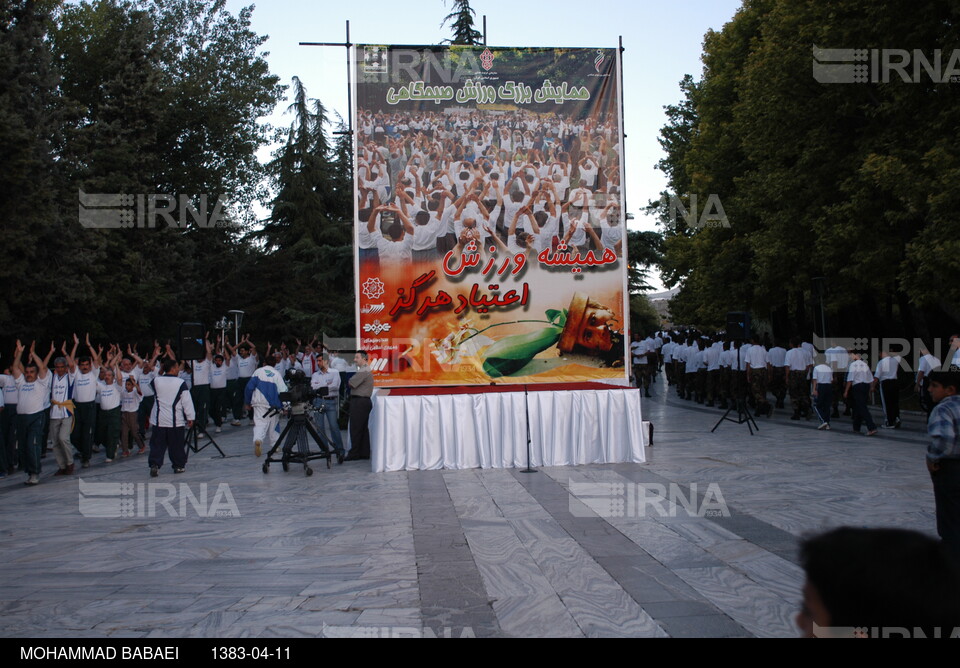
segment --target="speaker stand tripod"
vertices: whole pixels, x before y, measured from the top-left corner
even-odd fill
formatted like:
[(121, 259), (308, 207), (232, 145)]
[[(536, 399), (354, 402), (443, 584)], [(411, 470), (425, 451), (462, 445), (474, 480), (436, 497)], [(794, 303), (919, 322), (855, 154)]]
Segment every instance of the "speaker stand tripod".
[[(747, 424), (750, 435), (754, 435), (754, 429), (759, 430), (756, 422), (750, 413), (746, 403), (746, 398), (745, 391), (740, 388), (738, 382), (736, 404), (730, 407), (711, 430), (711, 433), (715, 432), (723, 421), (730, 421), (739, 424)], [(739, 346), (737, 349), (737, 373), (739, 373), (741, 365), (740, 360), (741, 350)], [(733, 410), (737, 410), (737, 417), (733, 418), (728, 416)]]

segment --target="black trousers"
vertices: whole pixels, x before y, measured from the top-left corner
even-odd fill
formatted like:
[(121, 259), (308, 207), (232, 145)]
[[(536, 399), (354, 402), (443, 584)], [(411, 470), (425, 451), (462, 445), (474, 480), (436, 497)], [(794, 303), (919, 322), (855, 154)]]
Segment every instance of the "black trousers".
[(96, 402), (75, 402), (75, 425), (71, 438), (80, 455), (83, 462), (91, 460), (96, 428), (97, 408)]
[(225, 388), (211, 388), (211, 407), (214, 424), (218, 427), (222, 427), (224, 419), (223, 417), (228, 407), (228, 390)]
[(876, 431), (876, 426), (869, 411), (868, 404), (870, 385), (869, 383), (859, 383), (851, 386), (850, 395), (853, 400), (853, 430), (860, 433), (861, 425), (865, 423), (869, 431)]
[(885, 419), (887, 426), (894, 426), (900, 419), (899, 394), (899, 385), (896, 379), (880, 381), (880, 389), (883, 405), (885, 412)]
[(371, 398), (352, 395), (350, 400), (349, 423), (351, 442), (350, 456), (363, 457), (370, 457), (369, 416), (372, 410), (372, 403)]
[(185, 468), (187, 461), (187, 452), (185, 446), (185, 427), (160, 427), (154, 426), (150, 443), (149, 466), (163, 467), (165, 456), (168, 451), (173, 469)]

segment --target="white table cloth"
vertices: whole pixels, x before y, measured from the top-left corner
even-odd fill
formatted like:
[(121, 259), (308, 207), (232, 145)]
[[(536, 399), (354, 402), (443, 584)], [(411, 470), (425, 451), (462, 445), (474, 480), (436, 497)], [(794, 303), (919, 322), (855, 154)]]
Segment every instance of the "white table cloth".
[[(372, 471), (424, 470), (486, 468), (521, 468), (526, 466), (526, 445), (525, 396), (523, 391), (470, 394), (441, 394), (397, 395), (376, 391), (370, 420)], [(531, 439), (530, 464), (535, 467), (634, 462), (644, 463), (645, 430), (642, 425), (640, 391), (634, 388), (606, 390), (532, 391), (528, 393)]]

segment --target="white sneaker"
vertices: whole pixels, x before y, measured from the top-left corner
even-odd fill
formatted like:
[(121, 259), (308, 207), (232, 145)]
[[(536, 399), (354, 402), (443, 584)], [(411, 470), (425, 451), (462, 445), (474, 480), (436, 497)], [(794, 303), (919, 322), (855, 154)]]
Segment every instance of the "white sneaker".
[(222, 432), (222, 429), (220, 427), (216, 427), (215, 432), (216, 433), (218, 434)]
[(825, 430), (829, 429), (829, 423), (824, 422), (819, 425), (817, 429), (820, 430)]
[(231, 425), (236, 427), (241, 425), (242, 424), (240, 420), (233, 420), (231, 423)]
[(31, 474), (25, 484), (30, 485), (35, 485), (39, 484), (39, 476), (36, 474)]

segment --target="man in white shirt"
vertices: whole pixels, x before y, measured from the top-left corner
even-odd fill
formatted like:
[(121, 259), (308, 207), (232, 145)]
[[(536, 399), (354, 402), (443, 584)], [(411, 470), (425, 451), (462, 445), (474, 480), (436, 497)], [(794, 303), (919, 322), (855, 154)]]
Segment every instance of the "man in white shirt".
[(690, 353), (688, 355), (686, 365), (687, 386), (688, 394), (687, 398), (694, 400), (699, 404), (704, 404), (703, 392), (704, 390), (706, 368), (703, 363), (703, 350), (701, 340), (694, 339), (691, 343)]
[[(236, 351), (238, 368), (238, 389), (234, 413), (235, 417), (234, 426), (238, 426), (239, 416), (248, 412), (244, 407), (244, 394), (246, 386), (256, 370), (259, 363), (256, 347), (248, 338), (244, 338), (237, 347), (231, 350)], [(250, 427), (254, 425), (253, 413), (248, 413)]]
[(224, 415), (227, 409), (228, 399), (227, 393), (228, 373), (228, 367), (224, 354), (217, 353), (213, 358), (213, 363), (210, 369), (210, 392), (212, 417), (215, 425), (215, 433), (221, 433)]
[(948, 370), (952, 366), (960, 367), (960, 334), (954, 334), (949, 337), (950, 347), (946, 359), (949, 359), (951, 363), (943, 365), (944, 370)]
[(809, 417), (810, 403), (810, 395), (807, 377), (813, 366), (813, 360), (802, 347), (799, 337), (794, 337), (791, 341), (791, 348), (785, 356), (785, 380), (787, 384), (794, 412), (791, 420), (798, 420), (802, 417)]
[[(71, 443), (70, 436), (73, 427), (75, 407), (73, 403), (73, 378), (69, 371), (68, 361), (66, 357), (57, 357), (54, 361), (54, 371), (51, 381), (50, 438), (52, 438), (54, 454), (58, 465), (58, 470), (55, 475), (59, 476), (72, 474), (74, 470), (73, 455), (73, 447)], [(66, 345), (64, 342), (64, 354)]]
[(737, 363), (736, 351), (733, 342), (724, 342), (719, 358), (721, 394), (722, 398), (718, 407), (722, 410), (727, 410), (731, 405), (736, 408), (736, 402), (734, 372), (734, 367)]
[(119, 370), (115, 365), (118, 359), (114, 358), (107, 363), (104, 380), (99, 382), (97, 391), (99, 407), (98, 416), (98, 426), (102, 434), (102, 444), (105, 445), (106, 455), (105, 463), (110, 463), (114, 461), (120, 440), (121, 424), (121, 383)]
[(884, 410), (885, 422), (881, 426), (888, 429), (901, 427), (899, 400), (899, 389), (897, 377), (901, 358), (890, 350), (881, 353), (881, 357), (876, 366), (874, 374), (880, 390), (881, 404)]
[(687, 383), (686, 362), (689, 351), (689, 345), (687, 340), (681, 336), (678, 344), (674, 352), (674, 357), (676, 373), (675, 380), (677, 387), (678, 397), (687, 399)]
[(646, 398), (651, 396), (649, 392), (650, 374), (647, 345), (639, 333), (634, 333), (630, 347), (634, 372), (636, 387), (643, 388)]
[(377, 233), (375, 239), (378, 251), (381, 267), (390, 266), (394, 267), (412, 262), (412, 251), (415, 231), (409, 219), (398, 206), (379, 206), (371, 214), (367, 227), (367, 231), (372, 234), (378, 232), (382, 215), (392, 213), (396, 219), (387, 227), (386, 236)]
[(767, 351), (768, 386), (770, 391), (775, 397), (776, 401), (775, 406), (781, 409), (785, 407), (786, 387), (784, 364), (785, 366), (786, 349), (782, 346), (780, 341), (776, 341), (775, 345)]
[(148, 421), (155, 399), (152, 387), (152, 382), (157, 376), (158, 365), (156, 360), (159, 355), (159, 348), (156, 349), (153, 359), (141, 361), (136, 378), (137, 384), (141, 394), (138, 410), (138, 433), (141, 441), (145, 441)]
[[(339, 394), (341, 381), (340, 373), (330, 368), (326, 356), (318, 359), (319, 369), (311, 375), (311, 388), (320, 392), (322, 396), (316, 397), (315, 406), (321, 408), (323, 419), (329, 429), (335, 452), (338, 458), (338, 462), (342, 462), (344, 454), (344, 448), (338, 420), (339, 412)], [(324, 430), (324, 424), (317, 425), (319, 430)]]
[(591, 157), (583, 157), (579, 163), (579, 176), (581, 186), (593, 191), (596, 187), (597, 176), (599, 168), (595, 160)]
[(862, 360), (859, 352), (850, 352), (851, 361), (848, 367), (845, 392), (845, 397), (849, 396), (853, 403), (853, 429), (856, 433), (860, 433), (861, 425), (865, 423), (868, 429), (867, 436), (874, 436), (878, 432), (868, 408), (869, 394), (874, 387), (875, 379), (868, 365)]
[(150, 420), (153, 427), (149, 455), (150, 477), (157, 477), (168, 452), (174, 473), (184, 473), (187, 460), (187, 452), (185, 446), (185, 430), (193, 426), (195, 411), (191, 395), (184, 381), (179, 378), (179, 363), (169, 357), (163, 360), (161, 368), (163, 374), (153, 381), (153, 387), (156, 399)]
[(121, 398), (121, 426), (120, 439), (122, 451), (122, 457), (129, 457), (132, 451), (131, 440), (135, 441), (139, 447), (138, 454), (143, 454), (146, 450), (145, 444), (139, 430), (139, 411), (142, 398), (142, 393), (135, 375), (131, 374), (123, 383), (120, 390)]
[(662, 352), (664, 364), (664, 368), (668, 386), (672, 386), (674, 382), (674, 364), (673, 362), (676, 345), (670, 337), (667, 337), (662, 348)]
[(76, 357), (79, 344), (79, 338), (74, 334), (74, 344), (67, 362), (76, 361), (75, 365), (71, 363), (70, 368), (73, 377), (74, 385), (75, 423), (72, 436), (73, 443), (80, 454), (82, 468), (89, 468), (92, 455), (95, 437), (97, 409), (97, 391), (100, 369), (100, 356), (90, 343), (88, 334), (85, 342), (91, 355)]
[(209, 331), (204, 338), (205, 353), (203, 358), (189, 363), (192, 367), (192, 381), (191, 392), (196, 413), (197, 430), (198, 436), (206, 436), (211, 400), (211, 368), (213, 364), (213, 347), (209, 339)]
[(0, 473), (11, 475), (15, 472), (18, 460), (18, 438), (16, 430), (17, 418), (17, 404), (18, 398), (16, 381), (12, 374), (12, 368), (6, 368), (0, 376), (0, 383), (5, 409), (0, 412), (0, 461)]
[(928, 418), (934, 406), (934, 403), (929, 393), (930, 373), (940, 370), (940, 360), (931, 354), (927, 348), (921, 347), (921, 358), (918, 364), (918, 371), (916, 376), (915, 389), (919, 396), (922, 409), (927, 413)]
[(35, 351), (35, 344), (31, 344), (29, 359), (25, 367), (21, 361), (25, 348), (18, 339), (11, 369), (18, 388), (17, 419), (20, 465), (28, 477), (25, 484), (33, 486), (39, 483), (39, 475), (41, 471), (41, 453), (46, 404), (49, 399), (51, 382), (48, 365), (54, 351), (53, 343), (46, 358), (41, 360)]
[(704, 354), (707, 367), (707, 407), (713, 407), (720, 404), (723, 400), (720, 358), (723, 351), (722, 343), (718, 341), (711, 341)]
[(831, 409), (833, 401), (833, 371), (827, 364), (823, 363), (816, 366), (812, 372), (812, 394), (815, 400), (814, 409), (821, 423), (817, 429), (824, 430), (830, 430)]
[(734, 389), (733, 395), (735, 408), (737, 401), (743, 401), (747, 403), (751, 402), (749, 388), (746, 376), (747, 354), (751, 346), (749, 342), (741, 341), (735, 341), (732, 350), (731, 362), (732, 366), (731, 370), (732, 382)]
[[(849, 355), (846, 349), (838, 344), (829, 348), (825, 352), (826, 362), (830, 367), (833, 372), (833, 409), (831, 417), (836, 418), (840, 417), (839, 408), (839, 401), (844, 394), (844, 390), (846, 374), (849, 361)], [(849, 416), (852, 412), (852, 404), (848, 399), (844, 399), (845, 407), (844, 415)]]
[(746, 356), (746, 366), (747, 382), (756, 404), (755, 416), (772, 415), (772, 408), (767, 399), (767, 351), (760, 343), (760, 338), (755, 335), (752, 339), (752, 345)]

